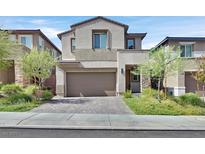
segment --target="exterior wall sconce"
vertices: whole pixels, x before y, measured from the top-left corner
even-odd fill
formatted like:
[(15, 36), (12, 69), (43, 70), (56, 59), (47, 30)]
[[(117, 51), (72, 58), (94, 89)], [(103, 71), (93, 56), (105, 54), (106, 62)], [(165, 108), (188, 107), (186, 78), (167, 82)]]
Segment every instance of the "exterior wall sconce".
[(124, 74), (124, 70), (125, 69), (121, 68), (121, 74)]

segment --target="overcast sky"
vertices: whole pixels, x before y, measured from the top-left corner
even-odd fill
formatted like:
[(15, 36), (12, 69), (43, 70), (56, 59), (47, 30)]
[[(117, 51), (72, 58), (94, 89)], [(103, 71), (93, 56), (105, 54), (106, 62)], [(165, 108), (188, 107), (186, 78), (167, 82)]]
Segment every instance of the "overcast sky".
[[(154, 46), (167, 36), (205, 36), (205, 17), (170, 17), (140, 16), (110, 16), (109, 18), (125, 24), (129, 25), (129, 29), (128, 32), (147, 32), (147, 36), (143, 39), (143, 49), (148, 49)], [(0, 27), (6, 29), (41, 29), (47, 36), (49, 38), (61, 49), (61, 45), (60, 41), (57, 37), (57, 34), (70, 29), (70, 25), (93, 17), (83, 16), (76, 16), (78, 17), (70, 16), (51, 16), (47, 17), (43, 16), (22, 17), (11, 17), (13, 16), (6, 17), (0, 16)]]

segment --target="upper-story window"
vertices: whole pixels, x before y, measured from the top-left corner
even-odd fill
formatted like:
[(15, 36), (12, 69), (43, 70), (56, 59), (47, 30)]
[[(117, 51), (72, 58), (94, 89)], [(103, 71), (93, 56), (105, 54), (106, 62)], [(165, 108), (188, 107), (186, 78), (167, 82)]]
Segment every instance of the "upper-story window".
[(32, 35), (20, 35), (19, 38), (19, 42), (29, 48), (32, 48), (33, 46), (33, 39)]
[(76, 48), (76, 43), (75, 38), (71, 38), (71, 51), (75, 50)]
[(133, 39), (128, 39), (127, 42), (127, 49), (135, 49), (135, 40)]
[(192, 45), (190, 44), (185, 44), (187, 45), (182, 45), (180, 46), (181, 52), (181, 57), (192, 57)]
[(103, 31), (105, 32), (101, 31), (103, 32), (98, 31), (94, 31), (96, 32), (93, 32), (93, 48), (96, 49), (106, 49), (107, 47), (107, 32)]
[(44, 42), (43, 38), (39, 36), (39, 40), (38, 47), (40, 50), (44, 50)]

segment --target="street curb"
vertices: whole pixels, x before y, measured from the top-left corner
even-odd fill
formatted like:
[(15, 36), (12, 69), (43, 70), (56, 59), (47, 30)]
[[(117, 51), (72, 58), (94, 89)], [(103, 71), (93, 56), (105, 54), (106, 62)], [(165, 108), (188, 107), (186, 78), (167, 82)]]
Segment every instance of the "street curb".
[(58, 130), (96, 130), (119, 131), (205, 131), (205, 128), (149, 128), (143, 127), (145, 128), (127, 127), (114, 127), (110, 126), (106, 127), (96, 126), (63, 126), (45, 125), (46, 126), (38, 125), (29, 125), (25, 126), (19, 125), (20, 126), (14, 125), (9, 125), (5, 126), (0, 126), (0, 129), (41, 129)]

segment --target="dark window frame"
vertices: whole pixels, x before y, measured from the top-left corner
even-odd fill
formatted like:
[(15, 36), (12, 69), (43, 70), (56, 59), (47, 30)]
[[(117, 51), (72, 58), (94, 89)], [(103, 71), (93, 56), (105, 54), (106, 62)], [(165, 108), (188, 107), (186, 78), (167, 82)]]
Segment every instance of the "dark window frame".
[[(132, 74), (130, 75), (131, 79), (131, 82), (140, 82), (140, 77), (141, 75), (140, 74), (134, 75), (136, 74)], [(135, 79), (135, 77), (136, 77), (136, 78)]]
[(133, 42), (133, 49), (135, 49), (135, 38), (127, 38), (126, 43), (126, 49), (129, 49), (128, 44), (128, 40), (132, 40)]

